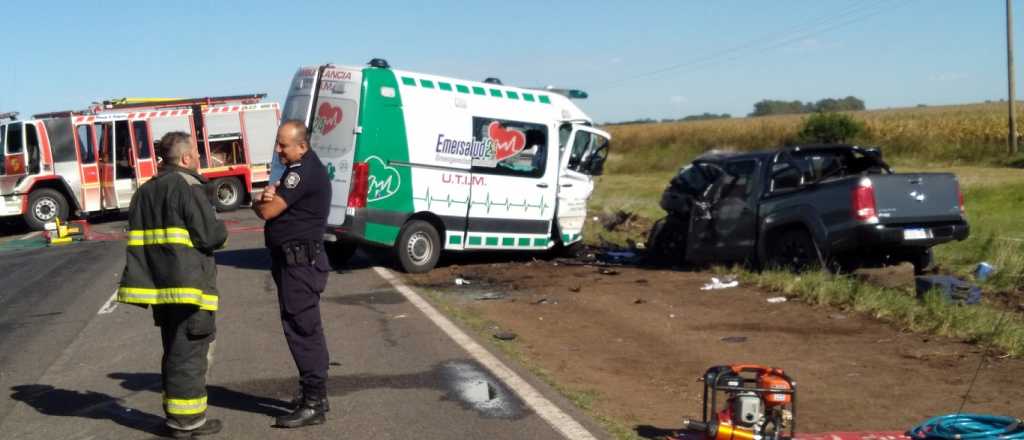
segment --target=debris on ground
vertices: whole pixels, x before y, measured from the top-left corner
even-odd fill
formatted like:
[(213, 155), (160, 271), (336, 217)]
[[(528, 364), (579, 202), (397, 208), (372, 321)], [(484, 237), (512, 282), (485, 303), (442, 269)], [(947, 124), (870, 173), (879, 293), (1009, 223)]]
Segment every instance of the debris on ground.
[(504, 299), (508, 297), (508, 295), (504, 293), (500, 292), (485, 292), (474, 297), (474, 299), (479, 300), (495, 300)]
[(779, 296), (777, 297), (772, 297), (767, 299), (767, 302), (773, 304), (785, 303), (787, 300), (787, 298), (783, 296)]
[(701, 287), (701, 290), (716, 290), (732, 288), (737, 287), (739, 284), (738, 280), (732, 279), (730, 282), (728, 278), (724, 281), (716, 277), (712, 277), (710, 282)]
[(915, 285), (917, 294), (919, 298), (923, 298), (926, 293), (933, 290), (937, 290), (945, 301), (949, 303), (959, 303), (970, 305), (979, 303), (981, 299), (981, 288), (957, 277), (942, 275), (915, 276)]
[(993, 272), (995, 272), (995, 268), (987, 262), (982, 262), (977, 265), (974, 274), (976, 280), (980, 282), (986, 281)]
[(607, 268), (602, 268), (597, 272), (603, 275), (607, 275), (612, 276), (617, 275), (620, 273), (616, 270)]
[(647, 300), (640, 298), (638, 298), (633, 301), (633, 304), (643, 304), (647, 303)]
[(531, 304), (536, 305), (548, 304), (557, 305), (559, 301), (555, 300), (550, 300), (546, 298), (541, 298), (541, 299), (531, 302)]
[(471, 283), (470, 281), (460, 277), (454, 280), (455, 285), (459, 286), (472, 284)]
[(838, 320), (842, 320), (847, 319), (847, 316), (843, 314), (837, 314), (831, 314), (829, 315), (829, 319)]
[(508, 341), (516, 339), (517, 335), (515, 333), (506, 331), (500, 331), (493, 334), (493, 337), (500, 340)]
[(579, 285), (574, 285), (576, 286), (569, 287), (568, 291), (569, 290), (572, 292), (577, 293), (581, 291), (581, 286)]
[(720, 339), (721, 341), (729, 343), (741, 343), (746, 342), (748, 338), (745, 336), (728, 336)]

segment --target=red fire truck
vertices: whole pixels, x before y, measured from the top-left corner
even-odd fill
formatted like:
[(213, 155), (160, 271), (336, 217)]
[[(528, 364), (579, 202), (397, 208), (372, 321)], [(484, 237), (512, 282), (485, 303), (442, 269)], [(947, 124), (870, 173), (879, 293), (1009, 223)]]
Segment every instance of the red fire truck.
[(280, 112), (277, 103), (259, 103), (265, 94), (211, 98), (157, 100), (147, 99), (126, 99), (103, 102), (84, 112), (64, 112), (35, 115), (35, 120), (0, 122), (0, 145), (3, 149), (3, 165), (0, 171), (0, 216), (22, 216), (30, 228), (41, 229), (56, 218), (85, 217), (96, 213), (127, 208), (134, 191), (156, 173), (157, 161), (153, 144), (169, 131), (182, 131), (192, 134), (200, 153), (200, 172), (211, 180), (213, 202), (219, 210), (232, 210), (250, 199), (253, 187), (264, 185), (268, 178)]

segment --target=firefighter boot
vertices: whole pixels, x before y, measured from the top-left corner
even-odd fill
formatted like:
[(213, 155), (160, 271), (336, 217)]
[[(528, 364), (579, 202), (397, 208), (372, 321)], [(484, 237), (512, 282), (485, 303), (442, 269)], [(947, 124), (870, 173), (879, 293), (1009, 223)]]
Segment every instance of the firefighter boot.
[(325, 415), (327, 406), (328, 406), (326, 397), (320, 398), (314, 398), (305, 396), (293, 412), (276, 418), (275, 427), (286, 428), (296, 428), (321, 424), (325, 423)]
[(182, 430), (170, 428), (171, 436), (172, 438), (181, 439), (188, 439), (200, 436), (217, 434), (222, 428), (222, 422), (218, 419), (208, 419), (205, 423), (197, 428), (190, 430)]
[[(293, 397), (288, 406), (294, 410), (299, 407), (305, 399), (305, 393), (300, 389)], [(322, 399), (323, 405), (323, 412), (325, 413), (330, 411), (329, 401), (325, 398), (326, 399)]]

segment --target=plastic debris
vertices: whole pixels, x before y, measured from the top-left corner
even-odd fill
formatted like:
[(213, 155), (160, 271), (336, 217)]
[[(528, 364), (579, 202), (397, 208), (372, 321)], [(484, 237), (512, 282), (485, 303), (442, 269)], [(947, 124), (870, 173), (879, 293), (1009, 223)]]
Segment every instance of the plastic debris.
[(739, 284), (738, 280), (735, 280), (724, 282), (720, 279), (716, 277), (712, 277), (711, 282), (701, 287), (701, 290), (715, 290), (733, 288), (738, 286)]
[(785, 303), (787, 300), (787, 298), (782, 296), (778, 296), (780, 297), (772, 297), (767, 299), (767, 302), (773, 304)]
[(454, 280), (454, 282), (457, 286), (468, 285), (472, 283), (470, 281), (460, 277)]
[(989, 277), (995, 270), (995, 268), (987, 262), (982, 262), (977, 265), (974, 273), (975, 275), (975, 279), (980, 282), (986, 281)]

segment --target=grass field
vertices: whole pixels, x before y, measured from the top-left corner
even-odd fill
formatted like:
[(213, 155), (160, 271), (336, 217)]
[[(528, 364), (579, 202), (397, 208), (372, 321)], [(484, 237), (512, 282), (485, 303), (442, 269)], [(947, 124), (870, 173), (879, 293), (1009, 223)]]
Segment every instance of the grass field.
[[(954, 172), (960, 179), (972, 235), (966, 240), (935, 247), (936, 262), (946, 271), (968, 277), (979, 262), (987, 261), (998, 269), (983, 286), (987, 293), (1008, 293), (1012, 299), (1024, 297), (1024, 193), (1024, 169), (1006, 166), (1023, 161), (1006, 156), (1005, 103), (858, 112), (851, 113), (868, 127), (866, 133), (854, 143), (878, 146), (897, 172)], [(621, 209), (638, 214), (638, 225), (648, 225), (664, 215), (658, 204), (662, 192), (677, 169), (711, 147), (744, 150), (773, 148), (793, 140), (803, 116), (786, 116), (608, 127), (613, 135), (613, 150), (604, 176), (599, 177), (589, 209), (595, 216)], [(940, 334), (992, 344), (1016, 356), (1024, 355), (1024, 322), (1018, 313), (996, 325), (1006, 314), (996, 305), (965, 308), (945, 305), (933, 300), (921, 302), (902, 294), (846, 277), (834, 277), (822, 274), (795, 277), (787, 273), (746, 274), (747, 279), (765, 287), (800, 296), (809, 301), (866, 312), (911, 330)], [(595, 222), (589, 222), (584, 232), (586, 241), (593, 244), (605, 242), (623, 244), (630, 240), (643, 243), (646, 231), (642, 227), (615, 232), (605, 231)]]

